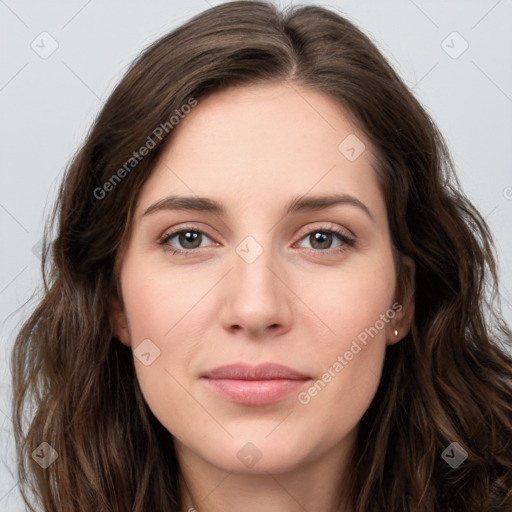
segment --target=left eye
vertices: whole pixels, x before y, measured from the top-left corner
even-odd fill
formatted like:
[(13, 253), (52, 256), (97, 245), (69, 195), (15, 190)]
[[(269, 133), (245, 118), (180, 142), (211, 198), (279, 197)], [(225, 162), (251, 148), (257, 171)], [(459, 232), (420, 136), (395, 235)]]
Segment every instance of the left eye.
[[(317, 245), (317, 247), (311, 247), (311, 249), (323, 251), (329, 249), (336, 249), (341, 246), (353, 244), (353, 240), (337, 230), (329, 229), (316, 229), (306, 234), (301, 240), (307, 239), (311, 244)], [(338, 238), (340, 241), (339, 245), (330, 248), (333, 242), (333, 238)]]

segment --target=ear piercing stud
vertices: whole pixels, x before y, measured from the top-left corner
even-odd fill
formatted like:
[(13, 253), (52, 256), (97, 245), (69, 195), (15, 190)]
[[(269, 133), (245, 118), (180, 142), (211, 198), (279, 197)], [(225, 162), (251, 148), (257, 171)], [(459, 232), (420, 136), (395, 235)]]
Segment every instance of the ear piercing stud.
[(398, 334), (398, 330), (396, 328), (394, 331), (394, 334), (397, 338)]

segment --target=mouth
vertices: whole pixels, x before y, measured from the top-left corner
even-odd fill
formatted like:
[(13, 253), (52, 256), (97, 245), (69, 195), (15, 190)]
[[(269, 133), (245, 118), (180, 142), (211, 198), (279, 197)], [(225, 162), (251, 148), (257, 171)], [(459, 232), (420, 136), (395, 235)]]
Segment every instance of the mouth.
[(254, 366), (242, 363), (219, 367), (204, 373), (201, 378), (211, 391), (233, 402), (248, 405), (264, 405), (276, 402), (304, 386), (311, 378), (304, 374), (288, 367), (271, 363)]

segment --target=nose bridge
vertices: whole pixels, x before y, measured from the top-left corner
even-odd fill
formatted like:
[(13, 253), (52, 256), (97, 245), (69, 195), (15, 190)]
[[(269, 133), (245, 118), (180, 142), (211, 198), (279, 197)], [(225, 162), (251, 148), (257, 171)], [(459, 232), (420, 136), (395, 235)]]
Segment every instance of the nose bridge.
[(277, 285), (275, 276), (270, 269), (276, 266), (275, 250), (273, 249), (271, 241), (271, 233), (264, 236), (260, 235), (259, 240), (251, 235), (247, 236), (236, 248), (236, 253), (234, 274), (233, 278), (237, 289), (237, 294), (243, 295), (246, 300), (252, 299), (257, 301), (265, 297), (267, 305), (275, 299)]
[(272, 246), (272, 238), (271, 233), (258, 236), (259, 240), (254, 236), (248, 236), (239, 243), (235, 250), (233, 270), (230, 274), (227, 307), (223, 320), (228, 326), (237, 325), (252, 331), (262, 331), (270, 326), (286, 324), (289, 320), (289, 306), (285, 287), (275, 274), (276, 263), (275, 250)]

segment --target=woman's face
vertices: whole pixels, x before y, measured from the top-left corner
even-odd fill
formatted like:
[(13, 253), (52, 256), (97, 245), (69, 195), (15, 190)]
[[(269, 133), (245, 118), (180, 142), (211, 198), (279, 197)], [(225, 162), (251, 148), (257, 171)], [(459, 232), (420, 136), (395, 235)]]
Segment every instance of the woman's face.
[[(376, 181), (370, 143), (332, 100), (316, 92), (285, 84), (231, 88), (204, 98), (178, 125), (141, 193), (135, 213), (132, 234), (120, 268), (124, 310), (116, 316), (118, 339), (133, 348), (137, 377), (150, 409), (174, 437), (177, 450), (229, 472), (284, 472), (321, 458), (346, 456), (354, 440), (358, 422), (370, 404), (379, 383), (386, 345), (399, 341), (408, 331), (411, 306), (396, 295), (396, 276), (384, 199)], [(269, 363), (287, 366), (295, 375), (269, 373), (214, 375), (211, 370), (230, 364), (260, 365)]]

